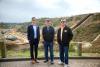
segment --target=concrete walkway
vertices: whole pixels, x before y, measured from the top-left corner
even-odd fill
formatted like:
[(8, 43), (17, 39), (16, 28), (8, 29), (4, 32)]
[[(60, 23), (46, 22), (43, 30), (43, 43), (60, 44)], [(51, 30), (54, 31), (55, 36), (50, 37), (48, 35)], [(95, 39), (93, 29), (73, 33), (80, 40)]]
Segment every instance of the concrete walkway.
[[(44, 63), (43, 60), (39, 60), (40, 63), (35, 64), (31, 64), (31, 62), (29, 61), (18, 61), (4, 62), (0, 62), (0, 67), (63, 67), (63, 65), (59, 65), (58, 62), (58, 60), (55, 60), (53, 65), (52, 65), (49, 63)], [(69, 67), (100, 67), (100, 59), (70, 59), (69, 62)]]

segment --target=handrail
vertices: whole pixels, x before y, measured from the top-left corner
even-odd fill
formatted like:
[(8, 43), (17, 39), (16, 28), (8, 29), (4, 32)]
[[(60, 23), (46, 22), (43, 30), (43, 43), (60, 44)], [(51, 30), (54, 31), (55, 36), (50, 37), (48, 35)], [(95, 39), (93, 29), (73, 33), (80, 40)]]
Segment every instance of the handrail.
[(95, 14), (89, 14), (85, 17), (81, 19), (83, 20), (81, 20), (74, 26), (72, 28), (73, 31), (79, 26), (86, 20), (91, 16)]

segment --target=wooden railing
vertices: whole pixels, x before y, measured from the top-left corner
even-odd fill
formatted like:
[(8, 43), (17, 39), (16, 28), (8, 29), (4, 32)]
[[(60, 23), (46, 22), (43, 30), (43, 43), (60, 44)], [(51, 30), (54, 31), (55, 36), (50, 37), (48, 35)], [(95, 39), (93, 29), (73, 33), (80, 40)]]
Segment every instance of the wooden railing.
[(78, 56), (82, 56), (82, 48), (83, 42), (71, 42), (71, 44), (75, 45), (75, 43), (77, 47), (75, 48), (77, 48), (76, 51), (76, 52)]
[[(2, 42), (0, 41), (1, 53), (1, 58), (6, 58), (7, 56), (6, 45), (3, 40)], [(78, 56), (82, 56), (82, 46), (83, 42), (71, 42), (72, 44), (76, 44), (77, 47), (76, 52)]]

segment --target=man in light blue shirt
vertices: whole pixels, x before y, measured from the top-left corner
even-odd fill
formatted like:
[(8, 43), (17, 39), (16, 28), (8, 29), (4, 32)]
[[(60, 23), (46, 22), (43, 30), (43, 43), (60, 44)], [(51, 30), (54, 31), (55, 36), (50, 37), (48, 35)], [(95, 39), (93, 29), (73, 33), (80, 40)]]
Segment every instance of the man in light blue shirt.
[[(40, 30), (38, 25), (36, 25), (36, 18), (34, 16), (32, 19), (32, 24), (28, 26), (27, 31), (27, 36), (29, 41), (30, 47), (30, 51), (31, 59), (33, 64), (36, 63), (38, 63), (37, 59), (38, 53), (38, 46), (40, 38)], [(35, 57), (34, 55), (35, 53)]]

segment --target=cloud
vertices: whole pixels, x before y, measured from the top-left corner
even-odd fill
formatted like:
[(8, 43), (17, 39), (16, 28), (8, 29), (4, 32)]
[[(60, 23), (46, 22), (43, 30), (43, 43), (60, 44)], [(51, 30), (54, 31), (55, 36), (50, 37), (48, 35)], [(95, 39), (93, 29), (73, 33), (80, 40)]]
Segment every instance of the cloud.
[(9, 22), (19, 22), (30, 21), (31, 17), (35, 16), (36, 17), (53, 17), (66, 16), (70, 16), (80, 14), (89, 13), (96, 12), (100, 12), (100, 3), (99, 5), (100, 1), (98, 0), (0, 0), (0, 21)]
[(100, 1), (98, 0), (63, 0), (67, 3), (65, 4), (69, 4), (69, 10), (68, 10), (70, 15), (73, 14), (73, 15), (78, 14), (92, 13), (95, 12), (100, 12), (100, 7), (99, 9), (100, 5), (100, 3), (99, 5)]
[(59, 0), (34, 0), (35, 4), (40, 7), (41, 6), (43, 8), (50, 9), (51, 7), (51, 9), (55, 8), (59, 8), (59, 6), (57, 4), (61, 1)]

